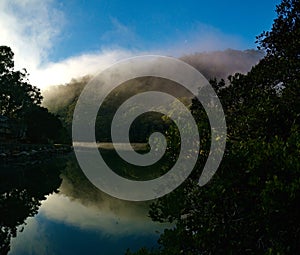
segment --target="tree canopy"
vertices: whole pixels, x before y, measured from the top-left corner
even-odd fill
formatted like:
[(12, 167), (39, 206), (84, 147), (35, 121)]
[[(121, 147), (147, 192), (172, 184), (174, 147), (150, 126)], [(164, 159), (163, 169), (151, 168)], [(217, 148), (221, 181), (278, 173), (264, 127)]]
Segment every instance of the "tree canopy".
[(0, 103), (0, 114), (10, 117), (18, 118), (22, 116), (26, 111), (28, 109), (34, 105), (40, 105), (42, 98), (40, 91), (38, 88), (29, 84), (27, 71), (24, 69), (21, 71), (15, 71), (14, 68), (14, 59), (13, 61), (14, 54), (9, 46), (0, 46), (0, 96), (1, 94)]
[(48, 141), (65, 142), (67, 141), (67, 136), (65, 131), (62, 126), (58, 117), (48, 112), (48, 110), (40, 106), (43, 98), (39, 89), (29, 83), (27, 70), (17, 71), (14, 68), (14, 54), (10, 47), (6, 46), (0, 46), (0, 114), (10, 118), (14, 124), (14, 129), (22, 129), (26, 130), (26, 140), (29, 141), (39, 143), (47, 143)]

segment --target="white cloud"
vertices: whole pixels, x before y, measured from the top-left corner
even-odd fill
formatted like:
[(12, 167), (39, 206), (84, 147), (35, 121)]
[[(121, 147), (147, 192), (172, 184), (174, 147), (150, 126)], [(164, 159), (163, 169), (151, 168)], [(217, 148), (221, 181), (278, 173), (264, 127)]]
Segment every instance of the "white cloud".
[[(5, 45), (10, 46), (15, 54), (14, 58), (16, 69), (26, 68), (30, 75), (29, 79), (32, 84), (41, 88), (44, 88), (50, 85), (54, 85), (66, 83), (74, 78), (97, 72), (119, 60), (133, 55), (131, 52), (119, 49), (104, 49), (97, 52), (84, 54), (66, 59), (56, 63), (50, 62), (48, 59), (49, 54), (54, 47), (62, 32), (64, 21), (63, 13), (56, 7), (56, 3), (52, 0), (47, 0), (43, 1), (37, 0), (0, 0), (0, 45)], [(119, 29), (126, 29), (119, 24)]]
[(80, 77), (89, 74), (93, 74), (104, 69), (119, 60), (133, 55), (133, 53), (129, 51), (123, 50), (102, 50), (96, 53), (84, 54), (76, 57), (72, 57), (64, 60), (60, 62), (56, 63), (51, 62), (37, 68), (32, 72), (30, 76), (30, 80), (32, 83), (37, 85), (41, 88), (45, 88), (50, 85), (54, 85), (63, 84), (69, 82), (73, 78)]
[(53, 7), (53, 0), (47, 0), (43, 1), (35, 0), (16, 0), (12, 1), (8, 0), (0, 0), (0, 29), (1, 33), (0, 42), (1, 45), (7, 45), (11, 47), (15, 54), (15, 60), (16, 68), (21, 68), (25, 67), (30, 70), (34, 70), (40, 66), (43, 62), (47, 62), (48, 54), (52, 47), (54, 41), (60, 33), (59, 29), (63, 23), (63, 15), (59, 10)]
[[(43, 89), (50, 85), (64, 84), (75, 78), (100, 71), (117, 61), (124, 58), (145, 53), (158, 54), (162, 54), (172, 56), (180, 56), (184, 54), (202, 51), (206, 51), (229, 48), (241, 48), (242, 42), (238, 37), (227, 35), (212, 27), (198, 23), (188, 31), (179, 31), (175, 38), (171, 38), (169, 43), (164, 43), (158, 46), (154, 46), (146, 51), (140, 51), (127, 50), (123, 48), (100, 49), (95, 52), (82, 54), (64, 59), (56, 63), (49, 61), (50, 52), (55, 50), (55, 46), (63, 37), (65, 19), (64, 14), (59, 8), (59, 4), (54, 0), (46, 0), (42, 1), (38, 0), (0, 0), (0, 45), (7, 45), (11, 47), (15, 54), (15, 61), (16, 69), (26, 68), (30, 75), (29, 79), (32, 84)], [(123, 24), (116, 18), (111, 18), (113, 29), (103, 34), (103, 38), (114, 41), (115, 37), (126, 38), (134, 45), (136, 40), (141, 44), (141, 38), (131, 29)], [(149, 46), (149, 41), (144, 43)]]

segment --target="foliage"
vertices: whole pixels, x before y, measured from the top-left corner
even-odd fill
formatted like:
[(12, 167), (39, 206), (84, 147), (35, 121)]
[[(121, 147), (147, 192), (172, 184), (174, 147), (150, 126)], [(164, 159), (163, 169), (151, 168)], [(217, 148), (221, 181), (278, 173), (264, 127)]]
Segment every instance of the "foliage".
[(58, 117), (51, 113), (49, 113), (47, 109), (43, 107), (34, 106), (29, 109), (24, 116), (24, 120), (27, 125), (27, 129), (26, 136), (31, 142), (36, 143), (46, 143), (50, 141), (57, 143), (68, 143), (68, 136), (67, 132), (63, 127), (61, 122)]
[(28, 78), (28, 74), (24, 68), (22, 71), (15, 71), (14, 68), (14, 59), (13, 61), (14, 54), (10, 48), (6, 46), (0, 46), (0, 114), (10, 118), (14, 124), (14, 128), (25, 129), (26, 131), (26, 139), (31, 142), (42, 143), (46, 143), (51, 140), (57, 142), (68, 142), (68, 137), (59, 120), (55, 115), (49, 113), (48, 110), (40, 106), (42, 99), (41, 91), (36, 87), (29, 84)]
[[(179, 188), (172, 193), (154, 202), (149, 213), (153, 220), (163, 222), (176, 222), (176, 228), (166, 229), (159, 239), (160, 249), (154, 252), (142, 250), (135, 254), (294, 254), (300, 254), (300, 158), (300, 125), (299, 121), (300, 109), (299, 104), (300, 92), (299, 87), (300, 51), (300, 2), (296, 0), (284, 0), (277, 7), (278, 16), (274, 21), (271, 31), (262, 33), (257, 39), (261, 49), (265, 50), (266, 55), (247, 75), (237, 74), (228, 78), (229, 82), (213, 80), (211, 82), (221, 101), (225, 112), (228, 129), (228, 139), (224, 158), (214, 178), (205, 186), (200, 188), (197, 183), (203, 162), (201, 157), (194, 174)], [(195, 99), (192, 108), (200, 127), (203, 113)]]
[(29, 108), (33, 105), (38, 105), (41, 103), (42, 97), (39, 89), (29, 84), (27, 78), (28, 74), (24, 68), (23, 71), (15, 71), (14, 68), (13, 53), (9, 47), (5, 46), (0, 46), (0, 96), (1, 94), (0, 103), (0, 114), (10, 117), (19, 117)]

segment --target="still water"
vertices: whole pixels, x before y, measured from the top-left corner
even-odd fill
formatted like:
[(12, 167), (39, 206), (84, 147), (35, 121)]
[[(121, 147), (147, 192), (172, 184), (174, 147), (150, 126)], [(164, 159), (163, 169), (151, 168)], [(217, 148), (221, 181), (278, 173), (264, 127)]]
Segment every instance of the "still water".
[[(133, 202), (123, 201), (112, 197), (98, 190), (87, 180), (77, 164), (75, 156), (71, 155), (52, 159), (42, 162), (36, 162), (32, 164), (0, 166), (0, 254), (20, 255), (33, 254), (73, 254), (95, 254), (102, 255), (124, 254), (128, 248), (133, 252), (142, 247), (156, 247), (159, 234), (166, 226), (152, 221), (148, 216), (149, 202)], [(108, 151), (105, 157), (116, 165), (115, 155)]]

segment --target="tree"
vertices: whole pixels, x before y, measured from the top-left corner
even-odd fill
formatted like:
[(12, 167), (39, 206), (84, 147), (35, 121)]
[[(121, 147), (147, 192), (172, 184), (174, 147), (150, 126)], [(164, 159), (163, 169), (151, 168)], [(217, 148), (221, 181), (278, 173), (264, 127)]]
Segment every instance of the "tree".
[(69, 137), (65, 128), (63, 127), (61, 122), (57, 116), (49, 112), (45, 107), (34, 106), (27, 110), (24, 116), (24, 120), (26, 124), (26, 138), (30, 140), (31, 142), (36, 143), (46, 143), (50, 142), (61, 143), (69, 143)]
[(14, 54), (10, 47), (4, 46), (0, 46), (0, 114), (13, 118), (21, 118), (28, 109), (34, 105), (40, 105), (42, 98), (40, 91), (37, 87), (32, 86), (28, 81), (28, 74), (24, 68), (22, 71), (15, 71), (13, 58)]
[(69, 139), (67, 132), (63, 127), (58, 117), (48, 112), (46, 108), (41, 107), (42, 97), (40, 90), (36, 87), (31, 85), (28, 80), (28, 74), (24, 68), (22, 71), (15, 71), (14, 68), (14, 59), (13, 61), (14, 54), (10, 48), (6, 46), (0, 46), (0, 114), (11, 118), (11, 122), (13, 123), (13, 128), (17, 130), (26, 130), (26, 139), (31, 142), (40, 143), (46, 143), (50, 141), (68, 143)]

